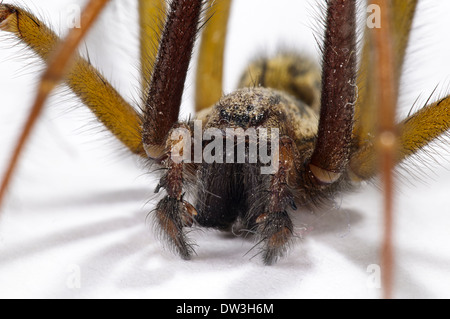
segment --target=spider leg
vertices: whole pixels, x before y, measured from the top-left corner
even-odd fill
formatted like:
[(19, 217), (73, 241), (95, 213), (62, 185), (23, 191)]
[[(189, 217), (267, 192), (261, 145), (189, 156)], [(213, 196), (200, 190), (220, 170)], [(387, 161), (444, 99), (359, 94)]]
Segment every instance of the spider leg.
[(196, 212), (194, 208), (189, 203), (167, 196), (158, 203), (155, 211), (158, 225), (162, 231), (162, 235), (166, 242), (170, 244), (183, 259), (189, 260), (194, 252), (194, 250), (183, 230), (184, 227), (188, 227), (192, 225)]
[[(378, 10), (380, 26), (366, 28), (364, 51), (363, 55), (362, 70), (359, 75), (365, 77), (367, 87), (362, 87), (357, 105), (358, 118), (354, 129), (357, 148), (365, 144), (369, 139), (373, 166), (376, 170), (381, 172), (384, 201), (383, 205), (384, 221), (384, 232), (381, 253), (381, 259), (383, 290), (384, 298), (392, 298), (394, 256), (392, 239), (393, 233), (393, 223), (394, 181), (393, 172), (399, 148), (397, 127), (395, 123), (400, 76), (412, 21), (417, 3), (416, 1), (406, 1), (401, 5), (383, 0), (370, 2)], [(354, 161), (354, 154), (352, 154), (350, 167)], [(405, 9), (405, 15), (400, 9)]]
[[(364, 41), (361, 64), (358, 73), (358, 97), (355, 109), (355, 124), (353, 133), (354, 137), (354, 143), (359, 146), (374, 138), (375, 124), (373, 120), (377, 115), (375, 89), (373, 85), (373, 75), (377, 70), (377, 66), (374, 62), (374, 49), (373, 28), (379, 27), (370, 24), (378, 21), (367, 21), (367, 26), (365, 30)], [(407, 0), (403, 1), (390, 1), (388, 5), (390, 10), (389, 22), (392, 26), (391, 31), (394, 51), (393, 53), (396, 91), (398, 91), (402, 70), (403, 64), (412, 24), (415, 14), (418, 0)], [(374, 7), (374, 14), (379, 13), (379, 7)], [(376, 14), (373, 19), (377, 19)]]
[[(175, 0), (171, 3), (165, 26), (162, 34), (158, 53), (153, 71), (144, 112), (144, 119), (142, 131), (143, 143), (147, 154), (150, 159), (162, 161), (167, 170), (157, 189), (164, 188), (168, 195), (158, 203), (156, 210), (156, 218), (164, 236), (176, 249), (183, 258), (188, 259), (194, 251), (189, 244), (182, 228), (189, 226), (192, 215), (196, 214), (192, 206), (183, 200), (183, 188), (185, 180), (184, 169), (184, 163), (177, 163), (172, 156), (173, 147), (177, 140), (171, 140), (172, 136), (171, 131), (177, 129), (177, 125), (184, 85), (195, 41), (199, 28), (203, 4), (203, 0)], [(189, 131), (189, 127), (183, 127)]]
[(164, 152), (166, 138), (172, 127), (178, 120), (182, 96), (186, 77), (195, 41), (199, 28), (199, 23), (203, 7), (203, 0), (174, 0), (171, 4), (162, 36), (156, 61), (144, 110), (144, 119), (142, 131), (143, 144), (148, 157), (155, 159), (161, 157)]
[[(184, 232), (183, 228), (192, 226), (197, 215), (197, 210), (189, 203), (183, 199), (183, 190), (186, 178), (185, 175), (186, 163), (176, 156), (182, 155), (190, 146), (191, 128), (185, 124), (179, 124), (171, 130), (171, 138), (167, 140), (167, 144), (166, 149), (169, 150), (166, 159), (162, 161), (167, 171), (161, 179), (155, 192), (159, 192), (162, 187), (166, 190), (167, 194), (157, 205), (155, 212), (156, 221), (163, 239), (170, 244), (170, 248), (174, 248), (177, 253), (184, 259), (189, 259), (194, 252), (193, 248)], [(180, 129), (190, 133), (183, 136), (181, 140), (179, 135), (175, 138), (173, 133)], [(178, 154), (171, 153), (176, 149)]]
[(388, 2), (384, 0), (373, 1), (380, 6), (382, 28), (373, 30), (374, 48), (374, 63), (378, 65), (378, 69), (374, 76), (374, 85), (376, 89), (377, 102), (376, 107), (378, 111), (375, 139), (376, 146), (378, 150), (378, 159), (383, 185), (384, 209), (384, 234), (381, 257), (382, 276), (384, 297), (389, 299), (392, 295), (393, 277), (393, 257), (394, 257), (392, 240), (393, 230), (393, 204), (394, 196), (393, 185), (394, 183), (393, 172), (398, 149), (398, 134), (395, 123), (397, 101), (398, 95), (398, 76), (395, 72), (393, 66), (395, 65), (393, 39), (391, 35), (392, 28), (389, 14), (390, 14)]
[(209, 0), (207, 4), (211, 16), (202, 33), (201, 44), (199, 53), (196, 80), (196, 93), (195, 97), (196, 111), (198, 112), (212, 106), (221, 98), (222, 94), (224, 54), (228, 21), (232, 2), (231, 0)]
[[(373, 1), (380, 9), (382, 28), (366, 29), (366, 55), (362, 65), (367, 67), (369, 71), (361, 71), (360, 75), (366, 72), (364, 85), (371, 83), (370, 89), (362, 87), (357, 105), (359, 114), (356, 122), (354, 139), (355, 147), (349, 163), (350, 173), (354, 179), (368, 180), (380, 172), (383, 184), (385, 226), (382, 253), (382, 261), (384, 297), (388, 298), (392, 297), (393, 271), (393, 249), (392, 240), (394, 185), (393, 170), (396, 165), (406, 158), (414, 154), (435, 139), (444, 134), (450, 129), (450, 98), (448, 97), (427, 106), (398, 124), (394, 121), (398, 95), (399, 83), (404, 56), (415, 11), (418, 1), (394, 1), (390, 2), (382, 1)], [(376, 126), (373, 122), (373, 118), (377, 119)]]
[[(375, 81), (374, 77), (376, 73), (374, 59), (374, 42), (372, 29), (366, 29), (366, 36), (364, 48), (362, 65), (359, 72), (359, 97), (356, 106), (356, 119), (354, 133), (354, 140), (355, 148), (350, 161), (350, 170), (355, 179), (368, 180), (374, 177), (379, 171), (379, 165), (376, 144), (374, 138), (375, 128), (373, 119), (376, 115), (377, 109), (375, 86), (369, 84)], [(398, 136), (398, 151), (394, 159), (396, 165), (415, 154), (434, 140), (445, 134), (450, 128), (450, 95), (436, 102), (429, 104), (404, 120), (397, 124), (396, 129)], [(408, 0), (406, 1), (391, 1), (388, 5), (390, 13), (388, 20), (392, 30), (393, 61), (394, 79), (393, 86), (398, 93), (400, 76), (409, 35), (418, 0)]]
[(399, 158), (396, 159), (399, 162), (416, 153), (438, 137), (443, 135), (450, 130), (450, 96), (448, 96), (436, 102), (426, 106), (411, 116), (402, 121), (398, 126), (399, 134), (399, 141), (401, 148)]
[(315, 148), (309, 164), (309, 169), (306, 173), (311, 178), (313, 183), (326, 186), (333, 184), (339, 180), (344, 172), (350, 156), (354, 107), (356, 96), (356, 16), (355, 1), (341, 0), (330, 0), (328, 2), (325, 37), (323, 52), (322, 87), (320, 117), (318, 135)]
[[(265, 198), (264, 204), (256, 203), (256, 207), (250, 211), (260, 212), (250, 218), (256, 218), (254, 222), (256, 225), (255, 233), (259, 238), (259, 242), (263, 244), (262, 251), (263, 260), (266, 265), (270, 265), (274, 263), (285, 254), (293, 235), (293, 224), (287, 212), (288, 207), (296, 209), (293, 193), (290, 191), (293, 181), (297, 180), (296, 170), (294, 166), (297, 150), (294, 142), (288, 137), (282, 137), (280, 140), (279, 155), (279, 167), (277, 172), (270, 177), (269, 187), (266, 194), (257, 197)], [(261, 214), (261, 206), (264, 210)]]
[(160, 40), (166, 14), (166, 9), (167, 3), (163, 0), (139, 0), (139, 13), (140, 35), (140, 62), (141, 80), (142, 92), (146, 95), (149, 88), (151, 77), (157, 54), (158, 46)]
[(90, 1), (88, 5), (84, 10), (82, 16), (82, 22), (83, 28), (71, 30), (65, 41), (61, 44), (58, 37), (38, 19), (26, 11), (12, 5), (0, 4), (0, 30), (11, 33), (30, 48), (44, 60), (48, 62), (48, 67), (42, 78), (38, 91), (38, 95), (10, 162), (0, 190), (0, 199), (3, 197), (23, 148), (42, 109), (48, 95), (64, 76), (66, 83), (70, 88), (95, 114), (100, 121), (124, 144), (134, 153), (143, 154), (139, 131), (141, 121), (139, 116), (130, 105), (125, 102), (120, 96), (96, 70), (86, 61), (82, 59), (77, 55), (72, 58), (72, 63), (69, 68), (67, 66), (77, 45), (94, 21), (107, 1)]
[(370, 179), (376, 174), (381, 171), (383, 180), (383, 184), (385, 203), (384, 207), (385, 213), (385, 237), (383, 245), (383, 262), (382, 260), (384, 296), (389, 299), (392, 295), (393, 270), (392, 225), (393, 183), (392, 170), (396, 164), (413, 155), (426, 146), (434, 140), (447, 133), (450, 129), (450, 97), (447, 97), (435, 103), (426, 106), (391, 129), (385, 128), (378, 133), (378, 138), (375, 144), (371, 142), (365, 145), (356, 153), (352, 156), (350, 167), (352, 174), (357, 174), (357, 178), (362, 179)]
[[(399, 164), (406, 159), (414, 155), (435, 140), (444, 135), (450, 130), (450, 95), (438, 101), (425, 106), (396, 125), (396, 130), (398, 133), (398, 145), (399, 149), (394, 160), (395, 164)], [(375, 176), (379, 171), (376, 148), (372, 140), (370, 140), (357, 149), (351, 158), (350, 165), (350, 170), (355, 179), (364, 180), (369, 180)]]

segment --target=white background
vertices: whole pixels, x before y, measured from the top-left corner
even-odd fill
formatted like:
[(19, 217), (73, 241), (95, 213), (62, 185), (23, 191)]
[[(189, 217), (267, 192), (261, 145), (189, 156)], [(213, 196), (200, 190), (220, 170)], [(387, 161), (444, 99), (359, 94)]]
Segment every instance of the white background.
[[(297, 242), (286, 259), (268, 268), (249, 251), (254, 245), (253, 241), (208, 230), (195, 230), (192, 235), (198, 245), (197, 254), (192, 261), (183, 261), (161, 248), (146, 217), (156, 203), (151, 200), (156, 178), (143, 169), (140, 161), (127, 155), (120, 147), (69, 94), (59, 92), (52, 98), (21, 161), (21, 165), (0, 215), (0, 297), (113, 298), (119, 297), (158, 298), (378, 298), (382, 291), (373, 287), (370, 266), (378, 264), (382, 222), (379, 191), (375, 185), (364, 185), (360, 191), (337, 200), (339, 208), (313, 216), (307, 212), (296, 216), (296, 232), (304, 234), (304, 239)], [(417, 298), (450, 297), (450, 179), (449, 144), (448, 140), (440, 142), (431, 154), (408, 166), (397, 185), (396, 228), (396, 297)], [(261, 54), (273, 53), (280, 47), (295, 48), (319, 58), (313, 30), (320, 30), (316, 1), (282, 0), (238, 0), (233, 7), (226, 57), (226, 93), (234, 89), (241, 71), (249, 60)], [(427, 0), (420, 5), (407, 63), (400, 112), (405, 114), (417, 98), (422, 106), (437, 85), (436, 98), (449, 91), (450, 72), (448, 35), (450, 5), (449, 1)], [(113, 1), (82, 49), (88, 48), (91, 60), (130, 102), (139, 99), (137, 49), (136, 1)], [(2, 36), (0, 42), (0, 165), (1, 172), (33, 98), (41, 64), (31, 59), (23, 47), (14, 45)], [(27, 0), (25, 4), (60, 32), (65, 33), (69, 5), (83, 1)], [(182, 117), (186, 118), (192, 110), (193, 90), (193, 63), (184, 98)], [(81, 287), (73, 290), (72, 279), (79, 275)]]

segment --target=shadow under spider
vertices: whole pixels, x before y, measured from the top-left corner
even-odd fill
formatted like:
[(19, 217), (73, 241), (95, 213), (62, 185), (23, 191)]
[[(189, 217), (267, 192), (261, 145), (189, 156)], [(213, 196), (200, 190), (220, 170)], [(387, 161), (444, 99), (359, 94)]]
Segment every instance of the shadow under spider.
[[(64, 247), (81, 240), (93, 240), (97, 237), (118, 232), (118, 239), (105, 246), (88, 250), (79, 264), (82, 269), (89, 268), (91, 273), (86, 275), (86, 280), (92, 283), (99, 282), (95, 278), (95, 268), (102, 269), (102, 276), (119, 276), (114, 280), (120, 288), (138, 289), (162, 284), (187, 269), (195, 271), (217, 272), (224, 275), (230, 264), (234, 270), (241, 268), (244, 273), (233, 280), (241, 281), (245, 279), (248, 284), (240, 293), (249, 296), (261, 284), (259, 275), (255, 277), (255, 267), (267, 269), (263, 273), (280, 274), (280, 281), (277, 285), (280, 289), (292, 287), (295, 281), (290, 283), (292, 268), (301, 276), (308, 276), (308, 270), (314, 267), (308, 252), (312, 240), (330, 245), (340, 253), (364, 271), (371, 264), (378, 259), (378, 248), (361, 238), (356, 238), (352, 229), (365, 217), (356, 211), (339, 209), (314, 214), (301, 212), (294, 214), (295, 232), (303, 232), (303, 239), (296, 240), (290, 253), (275, 265), (267, 268), (257, 258), (253, 260), (251, 250), (255, 243), (252, 236), (236, 236), (232, 234), (215, 231), (194, 229), (193, 236), (198, 245), (197, 254), (192, 261), (183, 261), (167, 252), (163, 252), (159, 243), (155, 242), (149, 234), (151, 231), (144, 221), (151, 206), (142, 204), (140, 210), (123, 217), (114, 216), (110, 219), (58, 230), (53, 233), (39, 237), (31, 242), (20, 243), (12, 247), (3, 246), (0, 264), (6, 264), (60, 247)], [(150, 192), (146, 189), (134, 189), (123, 191), (115, 191), (33, 204), (44, 210), (48, 207), (65, 208), (70, 205), (72, 210), (77, 207), (85, 207), (91, 205), (113, 205), (130, 201), (142, 202)], [(404, 271), (400, 278), (409, 282), (411, 287), (417, 287)], [(69, 295), (73, 293), (62, 287), (59, 291), (60, 295)], [(345, 238), (352, 237), (353, 245), (349, 245)], [(368, 251), (366, 255), (360, 256), (361, 250)], [(119, 257), (121, 262), (111, 262)], [(428, 295), (423, 289), (420, 295)], [(228, 296), (236, 295), (229, 290)], [(129, 271), (122, 272), (125, 265)], [(127, 229), (126, 235), (119, 233)], [(229, 289), (234, 286), (231, 281)], [(329, 239), (334, 236), (335, 241)]]

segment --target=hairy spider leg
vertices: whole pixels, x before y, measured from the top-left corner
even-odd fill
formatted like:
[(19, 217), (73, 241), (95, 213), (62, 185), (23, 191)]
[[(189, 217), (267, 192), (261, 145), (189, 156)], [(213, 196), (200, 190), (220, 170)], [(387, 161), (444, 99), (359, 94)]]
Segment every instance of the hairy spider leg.
[[(361, 66), (358, 75), (358, 98), (356, 106), (355, 126), (353, 139), (354, 147), (350, 162), (350, 170), (356, 180), (371, 180), (379, 171), (379, 164), (374, 140), (375, 132), (375, 125), (373, 120), (377, 115), (377, 95), (372, 90), (376, 65), (373, 55), (374, 49), (373, 28), (366, 27), (365, 41)], [(438, 101), (428, 104), (410, 116), (396, 124), (398, 135), (398, 151), (395, 158), (396, 165), (415, 154), (433, 141), (446, 134), (450, 128), (450, 96), (446, 96)], [(398, 92), (404, 58), (413, 20), (417, 6), (418, 0), (407, 0), (405, 1), (391, 1), (388, 5), (390, 14), (387, 18), (391, 26), (393, 52), (394, 88)]]
[(318, 135), (314, 151), (306, 175), (312, 178), (312, 182), (319, 186), (326, 187), (340, 180), (344, 173), (350, 157), (353, 119), (356, 96), (356, 65), (357, 61), (356, 46), (356, 6), (355, 1), (339, 0), (328, 1), (325, 36), (324, 40), (322, 70), (322, 85), (321, 102)]
[(378, 67), (374, 76), (374, 86), (378, 97), (376, 107), (378, 111), (377, 122), (377, 128), (375, 138), (375, 143), (379, 153), (378, 158), (383, 186), (383, 191), (384, 203), (383, 207), (384, 213), (384, 234), (381, 251), (381, 257), (382, 277), (384, 296), (387, 300), (392, 297), (394, 258), (392, 238), (393, 232), (393, 206), (394, 194), (393, 190), (394, 184), (393, 171), (395, 164), (395, 160), (398, 149), (398, 132), (395, 124), (397, 100), (398, 96), (398, 76), (396, 76), (393, 65), (395, 65), (393, 39), (391, 35), (392, 26), (389, 18), (390, 10), (387, 0), (379, 0), (373, 2), (380, 6), (382, 28), (374, 29), (373, 35), (374, 43), (374, 61)]
[(142, 134), (145, 149), (149, 158), (159, 158), (164, 152), (166, 138), (171, 128), (178, 120), (184, 86), (187, 73), (196, 37), (199, 30), (199, 24), (203, 7), (203, 1), (199, 0), (194, 1), (180, 0), (175, 0), (171, 4), (165, 26), (163, 31), (155, 64), (144, 110), (144, 118)]
[[(88, 62), (77, 56), (68, 72), (66, 83), (96, 115), (105, 126), (134, 153), (146, 157), (142, 141), (141, 130), (142, 120), (138, 113), (124, 101), (100, 74)], [(371, 93), (364, 87), (373, 82), (369, 76), (375, 76), (375, 83), (380, 80), (368, 66), (374, 65), (373, 49), (377, 47), (372, 37), (366, 36), (364, 53), (372, 55), (364, 58), (359, 74), (358, 102), (356, 108), (355, 128), (353, 132), (353, 148), (350, 159), (349, 172), (355, 179), (367, 180), (375, 176), (380, 170), (377, 144), (374, 137), (376, 131), (372, 124), (362, 125), (365, 117), (372, 123), (376, 108), (374, 101), (378, 96), (378, 92)], [(446, 97), (423, 108), (396, 125), (395, 130), (398, 135), (399, 150), (395, 151), (393, 163), (399, 163), (406, 158), (414, 154), (434, 140), (445, 134), (450, 128), (450, 98)], [(11, 32), (20, 40), (25, 43), (46, 61), (50, 55), (59, 40), (43, 23), (22, 9), (9, 5), (0, 4), (0, 29)], [(394, 52), (390, 63), (395, 65), (392, 88), (397, 93), (401, 67), (413, 16), (417, 1), (393, 1), (390, 18), (392, 27)], [(341, 175), (325, 168), (313, 165), (309, 176), (312, 181), (332, 182)], [(189, 213), (182, 215), (181, 219), (185, 225), (190, 225), (190, 216), (195, 216), (195, 211), (182, 200), (182, 195), (176, 204)], [(342, 1), (329, 1), (329, 6), (346, 4)], [(171, 115), (178, 114), (179, 106), (168, 110)], [(370, 135), (359, 133), (361, 126), (370, 131)], [(162, 124), (163, 132), (169, 130), (168, 120)], [(392, 176), (391, 169), (383, 169), (387, 176)], [(339, 167), (344, 164), (335, 162), (330, 167)], [(162, 104), (160, 114), (167, 118)], [(183, 175), (173, 174), (175, 181)], [(165, 147), (161, 145), (153, 150), (159, 151)], [(176, 188), (172, 187), (169, 192), (176, 193)], [(316, 156), (316, 161), (319, 162), (320, 156)], [(373, 97), (364, 98), (365, 94)], [(346, 161), (343, 155), (342, 163)]]
[[(376, 124), (373, 120), (377, 115), (376, 102), (376, 96), (373, 84), (373, 75), (377, 70), (377, 66), (374, 62), (374, 49), (373, 30), (381, 26), (383, 28), (383, 24), (378, 25), (377, 22), (379, 23), (377, 14), (381, 13), (378, 6), (374, 3), (371, 3), (373, 9), (368, 17), (365, 29), (362, 56), (357, 78), (358, 88), (358, 95), (355, 110), (355, 124), (353, 133), (354, 143), (360, 146), (373, 138)], [(411, 29), (417, 6), (418, 0), (406, 0), (404, 1), (393, 1), (389, 2), (390, 12), (388, 19), (391, 26), (391, 36), (393, 43), (394, 65), (396, 90), (398, 91), (403, 66)]]
[(158, 189), (164, 188), (168, 195), (158, 203), (156, 210), (157, 223), (161, 226), (164, 235), (182, 258), (189, 259), (193, 251), (183, 232), (184, 222), (187, 211), (187, 203), (183, 201), (184, 163), (175, 163), (170, 155), (172, 141), (168, 138), (170, 132), (178, 121), (181, 101), (188, 69), (190, 62), (202, 15), (204, 0), (174, 0), (171, 4), (161, 39), (155, 65), (153, 71), (146, 103), (144, 110), (144, 119), (142, 133), (143, 142), (147, 155), (151, 160), (165, 158), (162, 162), (166, 169), (166, 173), (161, 180)]
[(285, 136), (280, 139), (279, 156), (279, 167), (277, 172), (270, 177), (268, 192), (265, 195), (264, 211), (256, 216), (256, 233), (260, 238), (260, 242), (264, 245), (261, 251), (263, 260), (266, 265), (271, 265), (284, 255), (289, 246), (289, 244), (292, 240), (294, 227), (286, 209), (289, 207), (296, 211), (295, 199), (293, 194), (289, 188), (290, 180), (297, 178), (295, 163), (295, 159), (299, 157), (297, 148), (294, 142), (291, 138)]
[(154, 67), (162, 31), (166, 16), (167, 4), (165, 0), (139, 0), (138, 4), (139, 16), (140, 40), (140, 62), (141, 84), (141, 89), (145, 98), (147, 96), (151, 79), (152, 72)]
[[(392, 235), (393, 177), (393, 168), (407, 158), (415, 154), (434, 140), (445, 134), (450, 128), (450, 97), (446, 97), (435, 103), (431, 103), (399, 123), (395, 124), (395, 111), (398, 97), (399, 85), (404, 58), (413, 19), (417, 5), (417, 1), (371, 2), (378, 7), (381, 15), (381, 28), (366, 28), (363, 58), (359, 74), (359, 97), (356, 110), (356, 119), (354, 133), (354, 150), (350, 159), (349, 170), (355, 180), (369, 180), (381, 171), (383, 182), (385, 225), (382, 253), (384, 297), (391, 298), (393, 291), (393, 258)], [(378, 119), (375, 124), (374, 118)]]
[[(328, 1), (322, 75), (322, 84), (320, 84), (320, 74), (314, 65), (305, 57), (290, 53), (282, 53), (271, 59), (261, 59), (253, 63), (242, 77), (239, 85), (248, 87), (263, 86), (282, 90), (311, 106), (320, 116), (317, 139), (302, 141), (303, 146), (311, 145), (305, 149), (313, 148), (312, 155), (304, 167), (293, 169), (289, 163), (293, 163), (300, 158), (297, 146), (285, 136), (280, 149), (281, 158), (278, 172), (273, 175), (269, 184), (267, 202), (265, 206), (266, 211), (256, 218), (256, 233), (262, 237), (263, 249), (263, 259), (266, 264), (271, 264), (284, 254), (292, 234), (292, 224), (286, 212), (287, 207), (294, 197), (286, 185), (293, 185), (299, 189), (307, 190), (310, 195), (315, 194), (321, 198), (327, 194), (332, 193), (345, 177), (346, 169), (350, 155), (353, 118), (356, 95), (356, 12), (355, 1), (344, 1), (335, 0)], [(322, 199), (317, 199), (317, 205)]]
[(214, 105), (223, 96), (223, 73), (224, 57), (226, 41), (227, 29), (232, 2), (231, 0), (208, 0), (207, 5), (208, 10), (207, 15), (210, 16), (202, 32), (201, 42), (200, 46), (197, 66), (196, 79), (195, 105), (197, 113)]
[[(51, 46), (51, 50), (45, 50), (41, 55), (46, 55), (47, 67), (38, 86), (37, 95), (26, 123), (17, 143), (3, 179), (0, 189), (0, 205), (14, 172), (23, 149), (27, 141), (47, 99), (52, 90), (56, 87), (63, 78), (71, 58), (78, 45), (92, 25), (102, 10), (109, 0), (91, 0), (86, 6), (83, 11), (81, 17), (82, 28), (73, 28), (66, 37), (64, 41), (57, 45), (57, 38), (34, 17), (20, 9), (11, 5), (0, 4), (0, 29), (14, 33), (17, 37), (33, 48), (45, 47), (49, 48), (49, 42), (54, 42)], [(50, 41), (45, 42), (45, 38), (36, 37), (36, 30), (38, 34), (41, 28), (46, 29)]]

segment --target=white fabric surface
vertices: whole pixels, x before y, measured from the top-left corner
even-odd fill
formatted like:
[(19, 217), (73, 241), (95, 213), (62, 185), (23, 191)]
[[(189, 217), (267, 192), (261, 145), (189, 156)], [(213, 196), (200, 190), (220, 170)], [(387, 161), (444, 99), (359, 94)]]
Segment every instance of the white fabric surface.
[[(56, 94), (46, 111), (26, 152), (0, 217), (0, 298), (21, 297), (94, 298), (378, 298), (382, 293), (374, 284), (373, 265), (378, 265), (382, 224), (380, 193), (375, 186), (365, 185), (357, 194), (344, 195), (336, 210), (315, 215), (305, 212), (296, 216), (296, 231), (305, 237), (294, 245), (288, 257), (271, 267), (264, 266), (258, 257), (253, 258), (253, 241), (209, 230), (197, 230), (191, 233), (197, 244), (197, 255), (190, 261), (183, 261), (161, 248), (146, 218), (155, 203), (150, 200), (157, 180), (141, 168), (139, 161), (122, 155), (117, 144), (92, 122), (92, 117), (82, 109), (74, 109), (75, 102), (70, 95)], [(422, 161), (406, 170), (397, 186), (396, 225), (396, 273), (395, 296), (409, 298), (450, 298), (450, 179), (449, 144), (446, 140), (436, 149), (442, 156), (434, 155), (435, 162), (421, 173)], [(295, 0), (237, 1), (233, 11), (227, 55), (226, 93), (234, 89), (239, 74), (249, 59), (261, 52), (274, 52), (279, 45), (302, 49), (313, 55), (318, 55), (311, 29), (317, 29), (313, 4)], [(424, 103), (437, 84), (439, 93), (448, 91), (450, 65), (446, 64), (450, 46), (442, 42), (448, 39), (450, 5), (445, 1), (425, 1), (419, 8), (419, 15), (406, 68), (408, 70), (401, 102), (403, 115), (421, 94), (420, 105)], [(135, 1), (114, 1), (104, 18), (87, 41), (91, 59), (119, 89), (123, 95), (138, 100), (136, 46), (137, 27), (132, 23)], [(25, 51), (0, 38), (0, 168), (2, 172), (10, 150), (32, 99), (39, 68), (29, 62)], [(69, 1), (27, 1), (27, 5), (44, 16), (62, 31)], [(189, 114), (192, 105), (193, 79), (191, 73), (184, 99), (183, 117)]]

